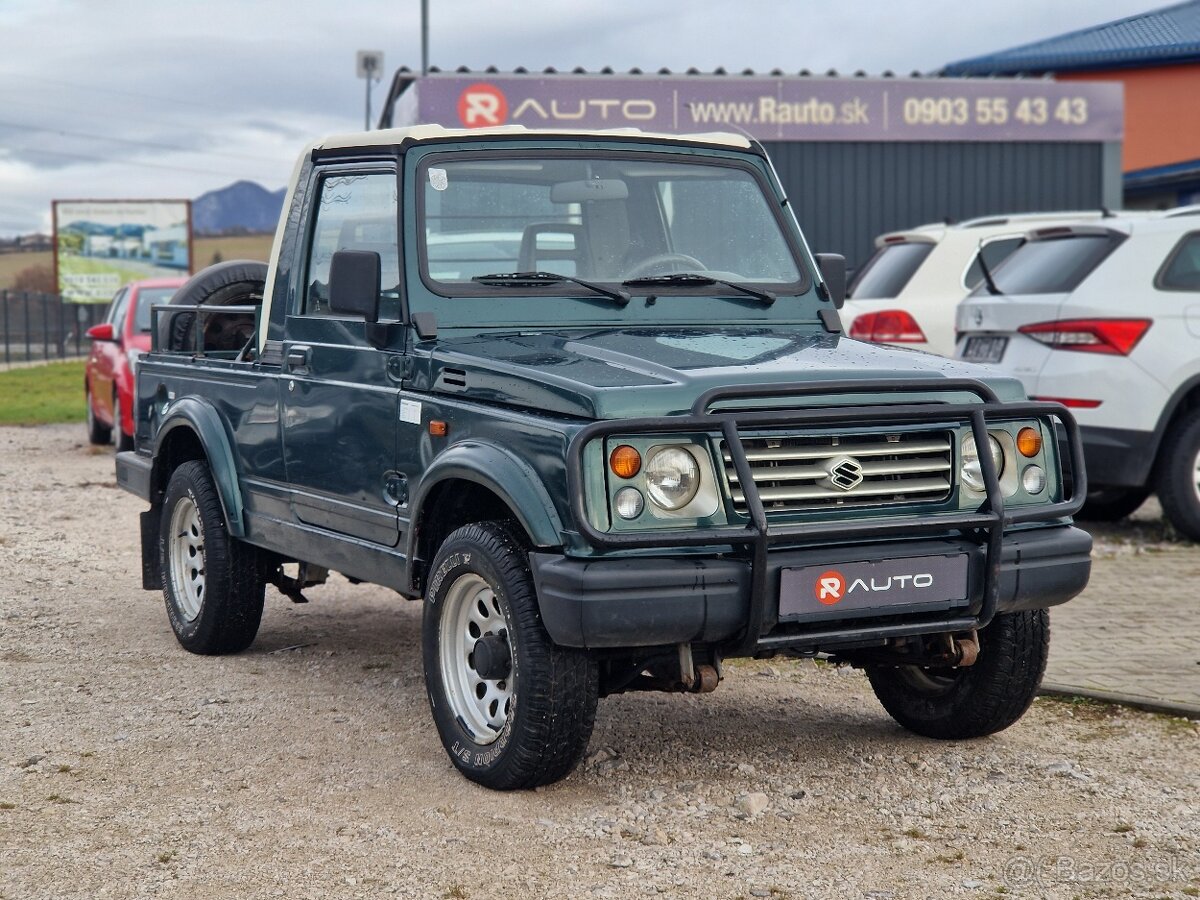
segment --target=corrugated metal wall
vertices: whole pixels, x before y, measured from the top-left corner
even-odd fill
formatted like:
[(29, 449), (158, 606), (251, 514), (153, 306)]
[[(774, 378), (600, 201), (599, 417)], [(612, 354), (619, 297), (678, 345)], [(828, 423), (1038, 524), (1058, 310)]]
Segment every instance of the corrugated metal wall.
[(1104, 203), (1105, 171), (1104, 145), (1093, 143), (985, 143), (901, 142), (889, 143), (765, 142), (813, 252), (841, 252), (852, 269), (864, 263), (878, 234), (950, 217), (954, 220), (1008, 212), (1098, 208)]

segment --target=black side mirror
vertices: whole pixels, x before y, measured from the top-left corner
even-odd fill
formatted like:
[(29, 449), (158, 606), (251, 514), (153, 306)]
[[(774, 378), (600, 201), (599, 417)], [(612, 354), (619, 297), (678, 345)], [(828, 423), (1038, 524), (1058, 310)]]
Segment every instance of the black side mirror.
[(827, 253), (817, 253), (815, 257), (824, 285), (826, 298), (831, 301), (835, 309), (842, 309), (846, 296), (847, 277), (845, 257), (841, 254)]
[(362, 317), (369, 324), (378, 322), (381, 273), (380, 255), (375, 251), (339, 250), (334, 253), (331, 262), (329, 280), (329, 305), (333, 312)]

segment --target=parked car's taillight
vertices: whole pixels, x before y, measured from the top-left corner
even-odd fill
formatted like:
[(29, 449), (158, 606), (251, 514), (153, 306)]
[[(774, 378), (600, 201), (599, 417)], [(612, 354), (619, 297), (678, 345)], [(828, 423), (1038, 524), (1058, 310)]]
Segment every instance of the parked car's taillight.
[(882, 311), (862, 314), (855, 319), (851, 328), (850, 337), (873, 342), (906, 343), (924, 343), (927, 339), (914, 317), (905, 310), (884, 310)]
[(1019, 332), (1056, 349), (1118, 355), (1129, 355), (1153, 322), (1147, 319), (1076, 319), (1024, 325), (1019, 328)]

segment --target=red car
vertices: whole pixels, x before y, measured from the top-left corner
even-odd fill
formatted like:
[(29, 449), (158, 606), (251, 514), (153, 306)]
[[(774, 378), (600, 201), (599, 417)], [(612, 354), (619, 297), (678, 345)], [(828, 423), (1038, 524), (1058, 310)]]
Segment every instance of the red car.
[(176, 290), (186, 282), (187, 278), (169, 278), (133, 282), (120, 289), (114, 297), (104, 321), (88, 330), (87, 335), (92, 344), (85, 375), (88, 438), (92, 444), (106, 444), (115, 437), (118, 450), (133, 449), (132, 393), (133, 389), (133, 367), (137, 357), (151, 347), (151, 305), (166, 304)]

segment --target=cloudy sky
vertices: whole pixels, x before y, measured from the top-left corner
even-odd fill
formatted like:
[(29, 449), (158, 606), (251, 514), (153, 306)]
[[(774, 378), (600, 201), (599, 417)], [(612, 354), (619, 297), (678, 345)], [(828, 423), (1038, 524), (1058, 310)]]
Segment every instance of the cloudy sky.
[[(354, 76), (355, 50), (382, 49), (388, 74), (401, 65), (420, 67), (419, 0), (352, 0), (336, 3), (301, 0), (0, 0), (0, 236), (49, 229), (49, 204), (53, 198), (192, 197), (244, 177), (274, 189), (284, 185), (299, 147), (318, 135), (362, 127), (365, 83)], [(1145, 0), (707, 0), (431, 0), (431, 63), (440, 67), (600, 68), (769, 70), (930, 71), (945, 63), (1156, 8)], [(373, 91), (376, 111), (386, 89), (387, 79)]]

